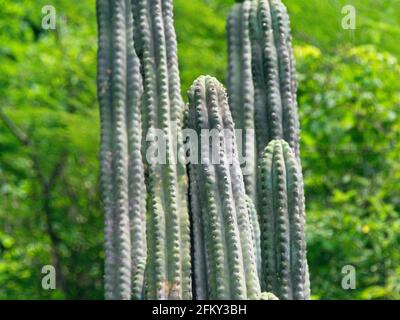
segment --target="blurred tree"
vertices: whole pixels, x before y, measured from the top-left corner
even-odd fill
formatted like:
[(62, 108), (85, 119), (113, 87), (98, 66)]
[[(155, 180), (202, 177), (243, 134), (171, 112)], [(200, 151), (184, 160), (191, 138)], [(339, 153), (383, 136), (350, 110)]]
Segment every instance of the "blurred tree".
[[(0, 51), (1, 72), (0, 77), (0, 119), (0, 198), (0, 298), (102, 298), (102, 216), (99, 206), (97, 187), (97, 149), (98, 139), (97, 108), (95, 92), (95, 62), (96, 42), (94, 1), (85, 1), (73, 5), (68, 1), (57, 1), (54, 5), (57, 15), (55, 31), (42, 29), (42, 7), (50, 3), (46, 1), (24, 1), (0, 2), (0, 39), (3, 45)], [(55, 265), (57, 272), (57, 290), (47, 292), (41, 288), (41, 267), (47, 264)]]
[[(329, 0), (325, 1), (315, 0), (304, 1), (294, 0), (282, 0), (288, 8), (291, 18), (291, 23), (296, 43), (304, 43), (311, 44), (326, 51), (334, 52), (337, 47), (344, 45), (350, 45), (373, 44), (382, 51), (388, 51), (400, 58), (400, 49), (397, 44), (400, 37), (400, 28), (396, 27), (400, 24), (400, 0)], [(342, 28), (342, 20), (346, 14), (346, 10), (342, 13), (344, 6), (351, 6), (355, 9), (356, 25), (355, 30)]]
[[(295, 49), (300, 77), (299, 101), (302, 126), (302, 153), (307, 199), (310, 270), (313, 293), (317, 297), (327, 299), (336, 298), (359, 299), (382, 298), (400, 298), (400, 255), (397, 249), (400, 238), (400, 188), (397, 182), (400, 177), (400, 119), (396, 110), (400, 108), (400, 79), (400, 66), (393, 56), (377, 52), (372, 46), (341, 49), (330, 55), (323, 55), (316, 47), (304, 46)], [(342, 268), (346, 265), (353, 265), (357, 272), (357, 291), (346, 291), (341, 288)]]

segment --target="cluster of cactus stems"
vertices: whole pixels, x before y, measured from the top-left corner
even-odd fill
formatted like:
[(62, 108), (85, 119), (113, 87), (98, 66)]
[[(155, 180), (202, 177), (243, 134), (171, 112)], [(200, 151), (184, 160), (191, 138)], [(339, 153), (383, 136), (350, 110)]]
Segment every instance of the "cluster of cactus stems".
[[(238, 141), (243, 141), (246, 172), (245, 180), (246, 190), (256, 207), (261, 222), (266, 213), (280, 215), (272, 211), (271, 201), (276, 198), (267, 197), (264, 189), (260, 166), (271, 143), (277, 139), (285, 140), (293, 152), (297, 164), (301, 173), (299, 142), (300, 133), (297, 100), (297, 88), (296, 73), (291, 41), (290, 21), (286, 8), (280, 0), (243, 0), (233, 6), (227, 21), (227, 31), (229, 59), (228, 76), (228, 89), (229, 101), (236, 127), (243, 134)], [(273, 292), (283, 299), (309, 299), (308, 270), (306, 260), (304, 233), (304, 222), (297, 231), (302, 234), (301, 243), (302, 252), (301, 270), (293, 267), (288, 269), (282, 268), (291, 260), (285, 260), (275, 268), (266, 268), (272, 264), (266, 262), (268, 255), (263, 251), (262, 258), (263, 263), (261, 277), (262, 289)], [(261, 230), (261, 247), (277, 250), (277, 246), (290, 244), (287, 249), (289, 256), (299, 256), (299, 246), (292, 246), (291, 233), (281, 233), (281, 239), (266, 247), (266, 237), (274, 237), (280, 232), (278, 223), (266, 231), (264, 224)], [(301, 273), (301, 283), (297, 283), (297, 289), (293, 289), (294, 281), (283, 280), (277, 271), (288, 270), (290, 276), (297, 272)], [(296, 199), (304, 199), (303, 182), (300, 175), (298, 189), (280, 190), (284, 197), (291, 198), (293, 192), (299, 193)], [(269, 199), (268, 207), (264, 205), (265, 198)], [(294, 220), (289, 220), (288, 225), (295, 224)], [(286, 285), (290, 289), (283, 289)], [(249, 130), (252, 134), (247, 134)]]
[[(101, 122), (101, 186), (105, 220), (105, 299), (255, 299), (264, 300), (287, 299), (308, 299), (310, 295), (304, 231), (305, 218), (303, 185), (299, 151), (299, 126), (297, 112), (295, 68), (291, 45), (289, 17), (280, 0), (247, 0), (234, 6), (227, 22), (229, 57), (228, 96), (219, 81), (209, 76), (200, 76), (188, 92), (189, 103), (186, 107), (181, 96), (176, 37), (173, 22), (173, 0), (97, 0), (99, 41), (98, 58), (98, 93)], [(183, 128), (192, 129), (200, 137), (211, 132), (217, 133), (214, 141), (204, 144), (195, 153), (189, 142), (184, 144), (182, 133)], [(159, 130), (165, 139), (165, 163), (148, 159), (149, 150), (158, 150)], [(243, 172), (239, 162), (238, 142), (242, 143), (248, 172)], [(238, 137), (235, 128), (256, 133)], [(191, 161), (186, 169), (185, 150)], [(198, 159), (193, 163), (194, 153)]]

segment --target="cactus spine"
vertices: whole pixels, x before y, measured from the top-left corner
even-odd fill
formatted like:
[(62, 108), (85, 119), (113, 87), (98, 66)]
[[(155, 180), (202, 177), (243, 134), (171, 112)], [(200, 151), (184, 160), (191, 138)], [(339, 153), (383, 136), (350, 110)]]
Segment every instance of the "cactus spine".
[(234, 120), (238, 129), (247, 130), (254, 130), (255, 138), (250, 136), (245, 142), (246, 168), (250, 169), (248, 176), (245, 180), (247, 193), (258, 207), (257, 187), (253, 185), (258, 183), (256, 164), (268, 142), (274, 139), (283, 139), (289, 143), (299, 159), (299, 122), (297, 112), (297, 90), (295, 68), (295, 64), (292, 51), (289, 18), (285, 7), (280, 0), (246, 0), (235, 5), (229, 16), (227, 25), (229, 57), (228, 86)]
[(101, 122), (101, 176), (102, 196), (105, 213), (105, 293), (107, 299), (121, 299), (140, 298), (143, 290), (144, 269), (146, 257), (145, 220), (145, 197), (143, 165), (140, 153), (141, 135), (140, 102), (142, 91), (142, 81), (139, 70), (141, 65), (133, 47), (132, 37), (133, 33), (133, 24), (130, 1), (126, 0), (109, 1), (105, 0), (97, 0), (97, 7), (99, 38), (98, 65), (98, 94), (100, 106)]
[(249, 214), (246, 202), (244, 185), (238, 160), (234, 134), (234, 125), (230, 113), (224, 88), (214, 77), (202, 76), (195, 81), (189, 92), (189, 128), (194, 129), (203, 142), (205, 135), (210, 135), (217, 140), (212, 146), (218, 150), (212, 150), (210, 154), (209, 136), (205, 143), (201, 143), (201, 152), (198, 164), (189, 164), (191, 187), (190, 192), (194, 245), (194, 276), (196, 299), (257, 299), (260, 294), (260, 288), (257, 272), (255, 253)]
[(157, 130), (161, 131), (165, 140), (166, 164), (148, 161), (146, 168), (146, 183), (148, 190), (148, 237), (148, 262), (146, 270), (146, 297), (150, 299), (191, 299), (190, 231), (187, 204), (187, 184), (186, 169), (182, 162), (177, 160), (183, 153), (183, 144), (181, 134), (181, 120), (180, 115), (183, 111), (183, 104), (180, 92), (180, 82), (178, 70), (176, 38), (173, 23), (172, 0), (132, 0), (135, 14), (137, 18), (136, 24), (138, 33), (137, 49), (143, 66), (144, 88), (143, 110), (144, 124), (144, 136), (148, 142), (143, 146), (143, 150), (157, 150)]
[(261, 246), (263, 262), (263, 277), (267, 290), (275, 294), (281, 299), (309, 299), (308, 269), (306, 258), (306, 246), (304, 232), (305, 219), (302, 174), (294, 152), (284, 140), (272, 140), (266, 148), (261, 161), (261, 193), (262, 197), (259, 215), (261, 219)]

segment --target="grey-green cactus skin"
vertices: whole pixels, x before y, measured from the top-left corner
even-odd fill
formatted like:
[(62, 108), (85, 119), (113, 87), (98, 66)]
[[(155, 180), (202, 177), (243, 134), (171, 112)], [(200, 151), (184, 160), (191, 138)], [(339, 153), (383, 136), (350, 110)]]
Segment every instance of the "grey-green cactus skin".
[(142, 91), (142, 79), (140, 73), (140, 63), (131, 40), (133, 36), (133, 24), (130, 0), (97, 0), (97, 8), (99, 39), (98, 62), (98, 95), (100, 107), (101, 127), (101, 186), (105, 217), (105, 295), (107, 299), (142, 299), (146, 254), (145, 221), (145, 200), (144, 173), (141, 155), (141, 126), (140, 107)]
[[(237, 155), (234, 132), (234, 126), (228, 105), (225, 91), (222, 85), (214, 78), (207, 76), (202, 76), (195, 81), (189, 92), (189, 113), (188, 120), (189, 128), (195, 130), (199, 138), (205, 134), (217, 137), (217, 142), (212, 144), (199, 142), (199, 156), (196, 163), (189, 163), (191, 209), (193, 232), (194, 287), (196, 299), (258, 299), (260, 295), (260, 287), (257, 271), (255, 252), (252, 236), (251, 222), (246, 201), (244, 185)], [(211, 145), (215, 147), (214, 152), (210, 152)]]
[[(129, 164), (128, 168), (129, 186), (129, 201), (132, 254), (132, 278), (131, 283), (133, 299), (140, 300), (144, 298), (144, 279), (146, 266), (147, 252), (146, 227), (146, 191), (143, 160), (141, 151), (142, 143), (142, 123), (141, 102), (143, 91), (143, 84), (140, 72), (141, 65), (132, 41), (134, 33), (134, 20), (130, 19), (128, 25), (128, 30), (127, 34), (128, 44), (128, 65), (127, 69), (128, 77), (127, 86), (128, 94), (127, 123)], [(130, 1), (127, 1), (127, 16), (133, 18)]]
[(269, 293), (263, 292), (263, 294), (262, 292), (259, 300), (279, 300), (278, 297), (276, 297), (273, 293)]
[(245, 178), (247, 194), (251, 197), (257, 208), (257, 166), (258, 160), (269, 141), (273, 139), (283, 139), (288, 142), (299, 159), (299, 124), (297, 106), (297, 90), (295, 66), (292, 49), (289, 18), (286, 8), (280, 0), (246, 0), (242, 3), (238, 3), (234, 6), (229, 16), (227, 24), (229, 62), (228, 79), (228, 90), (235, 123), (237, 129), (254, 131), (254, 137), (243, 139), (247, 172)]
[(272, 292), (281, 299), (309, 299), (309, 288), (308, 269), (306, 257), (306, 247), (304, 231), (305, 221), (304, 196), (301, 170), (294, 153), (288, 144), (282, 140), (272, 140), (266, 148), (261, 161), (261, 195), (260, 206), (261, 244), (263, 279), (263, 286), (268, 292)]
[(184, 162), (179, 160), (183, 155), (183, 143), (181, 133), (182, 116), (184, 105), (181, 97), (178, 67), (176, 37), (173, 25), (173, 9), (172, 0), (132, 0), (134, 14), (136, 21), (137, 35), (136, 48), (142, 63), (142, 71), (144, 82), (143, 111), (143, 135), (144, 139), (143, 152), (157, 148), (157, 140), (154, 129), (161, 130), (166, 140), (166, 164), (161, 164), (147, 161), (145, 168), (146, 183), (148, 192), (147, 207), (147, 229), (148, 255), (145, 284), (146, 298), (151, 299), (191, 299), (192, 295), (191, 281), (190, 232), (187, 198), (188, 183)]
[(239, 133), (242, 137), (238, 137), (238, 146), (242, 146), (241, 151), (239, 150), (246, 159), (245, 167), (247, 172), (243, 172), (246, 192), (254, 202), (256, 199), (256, 179), (257, 159), (255, 139), (255, 120), (254, 97), (254, 87), (252, 71), (252, 55), (249, 25), (251, 2), (246, 0), (244, 3), (235, 4), (228, 17), (227, 24), (228, 50), (228, 81), (227, 86), (229, 99), (229, 103), (236, 128), (243, 130)]

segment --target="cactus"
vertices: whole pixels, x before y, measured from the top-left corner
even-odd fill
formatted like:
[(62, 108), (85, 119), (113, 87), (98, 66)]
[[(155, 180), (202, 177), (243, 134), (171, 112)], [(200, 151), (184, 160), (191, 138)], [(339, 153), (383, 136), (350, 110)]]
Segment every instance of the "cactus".
[(297, 111), (297, 90), (295, 68), (295, 64), (292, 51), (289, 18), (285, 7), (280, 0), (246, 0), (235, 5), (229, 16), (227, 25), (229, 61), (228, 80), (228, 89), (234, 119), (237, 129), (254, 131), (254, 137), (250, 135), (243, 136), (246, 160), (245, 164), (249, 171), (245, 180), (247, 193), (258, 207), (257, 186), (258, 182), (256, 166), (265, 147), (271, 139), (283, 139), (288, 142), (299, 160), (299, 123)]
[[(262, 152), (269, 140), (280, 138), (286, 140), (299, 158), (299, 123), (297, 111), (297, 90), (295, 66), (292, 49), (289, 19), (286, 8), (280, 0), (258, 0), (252, 2), (250, 17), (250, 31), (252, 42), (252, 56), (253, 74), (255, 89), (255, 109), (256, 127), (259, 133), (257, 138), (258, 152)], [(267, 119), (269, 125), (265, 125)]]
[(105, 216), (105, 293), (107, 299), (128, 299), (132, 297), (138, 299), (142, 296), (146, 255), (145, 222), (145, 202), (144, 175), (140, 149), (141, 141), (141, 130), (140, 103), (142, 92), (142, 81), (140, 73), (140, 62), (134, 50), (132, 39), (133, 31), (133, 23), (130, 4), (129, 0), (97, 0), (97, 7), (99, 38), (98, 65), (98, 92), (101, 120), (101, 185)]
[(261, 161), (261, 204), (259, 213), (261, 222), (261, 245), (263, 264), (263, 276), (265, 289), (275, 294), (281, 299), (309, 299), (309, 287), (308, 270), (306, 258), (306, 248), (304, 232), (305, 217), (302, 176), (300, 168), (294, 153), (288, 144), (282, 140), (272, 140), (266, 148)]
[[(197, 299), (257, 299), (260, 295), (260, 291), (250, 217), (246, 202), (244, 185), (238, 160), (234, 134), (234, 126), (228, 105), (225, 91), (222, 85), (214, 78), (207, 76), (202, 76), (195, 81), (189, 92), (189, 128), (195, 130), (198, 137), (203, 136), (198, 161), (189, 165), (191, 210), (193, 227), (194, 273), (195, 294)], [(209, 137), (204, 141), (204, 135), (209, 135), (218, 140), (212, 145), (218, 150), (212, 150), (210, 155)], [(190, 150), (191, 154), (194, 150), (191, 146)]]
[(230, 12), (227, 23), (228, 53), (229, 68), (228, 73), (227, 85), (229, 96), (229, 103), (236, 128), (243, 130), (236, 133), (241, 135), (237, 142), (238, 146), (243, 146), (242, 153), (247, 161), (244, 164), (247, 172), (243, 171), (246, 192), (254, 202), (256, 199), (256, 180), (257, 158), (255, 141), (254, 108), (254, 86), (252, 74), (252, 66), (250, 33), (248, 28), (250, 12), (250, 1), (245, 1), (244, 3), (236, 4)]
[(187, 191), (188, 185), (185, 166), (182, 161), (178, 161), (183, 153), (183, 143), (181, 135), (181, 116), (184, 106), (180, 91), (180, 82), (178, 70), (176, 38), (173, 23), (172, 0), (132, 0), (134, 14), (136, 18), (137, 38), (136, 48), (143, 66), (142, 71), (144, 79), (143, 112), (144, 124), (143, 133), (148, 143), (143, 145), (143, 151), (147, 151), (157, 149), (156, 129), (161, 130), (165, 139), (166, 149), (166, 163), (162, 164), (158, 162), (148, 161), (146, 165), (146, 183), (148, 191), (148, 210), (147, 225), (148, 257), (146, 271), (146, 297), (150, 299), (191, 299), (191, 291), (190, 230), (187, 203)]

